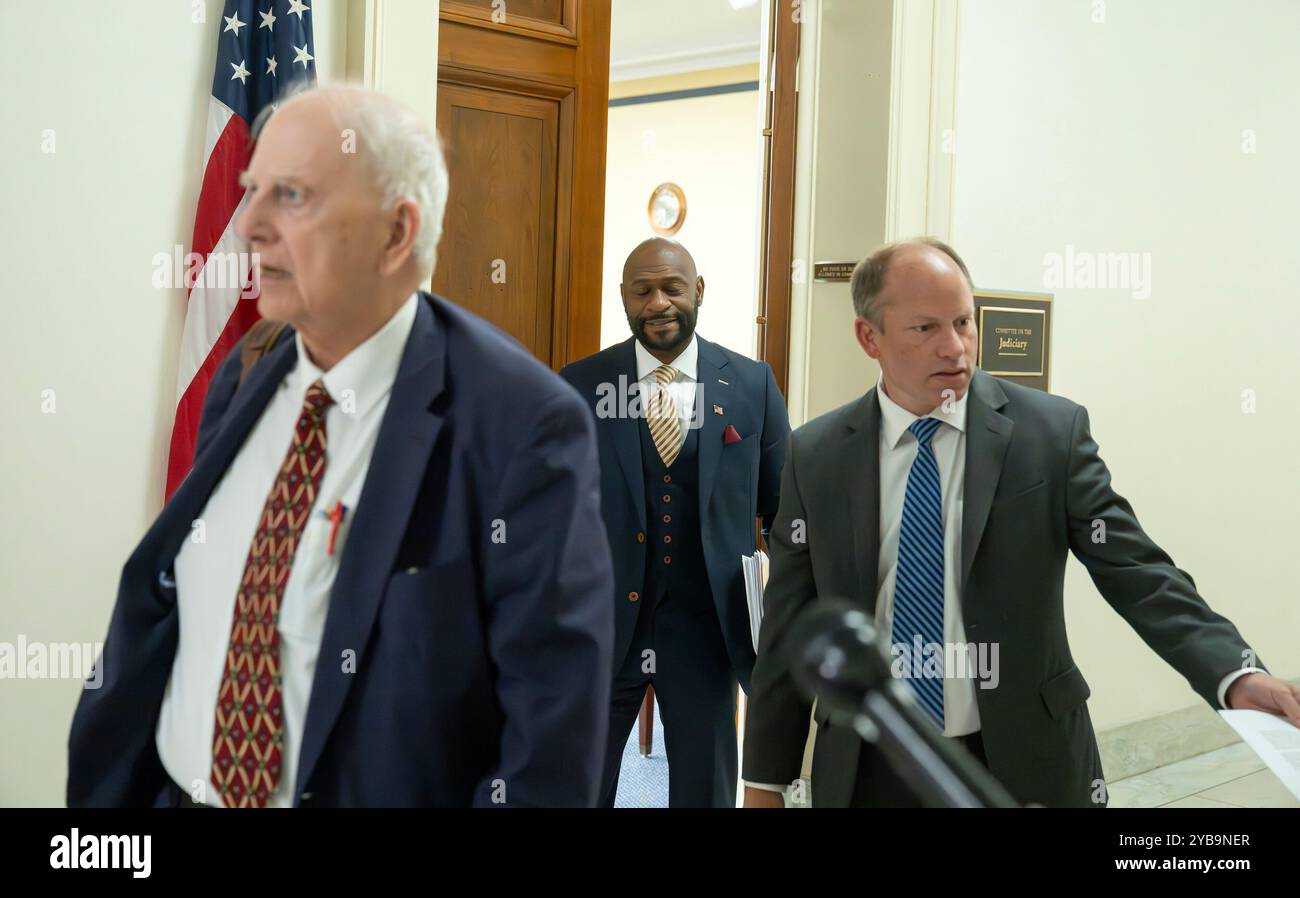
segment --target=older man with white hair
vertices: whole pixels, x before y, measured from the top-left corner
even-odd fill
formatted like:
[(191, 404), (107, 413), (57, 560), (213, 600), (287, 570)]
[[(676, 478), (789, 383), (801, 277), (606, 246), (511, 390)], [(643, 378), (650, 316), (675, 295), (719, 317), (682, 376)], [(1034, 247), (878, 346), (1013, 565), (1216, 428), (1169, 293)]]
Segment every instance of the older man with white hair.
[(593, 424), (576, 394), (508, 337), (450, 302), (419, 290), (432, 273), (447, 192), (447, 175), (437, 137), (419, 118), (387, 97), (358, 88), (329, 88), (295, 95), (265, 121), (243, 181), (247, 194), (236, 228), (261, 260), (259, 313), (285, 325), (272, 347), (245, 371), (235, 351), (209, 387), (193, 469), (127, 561), (98, 670), (104, 685), (84, 692), (70, 732), (69, 805), (229, 806), (591, 805), (599, 783), (611, 679), (611, 565), (600, 512)]

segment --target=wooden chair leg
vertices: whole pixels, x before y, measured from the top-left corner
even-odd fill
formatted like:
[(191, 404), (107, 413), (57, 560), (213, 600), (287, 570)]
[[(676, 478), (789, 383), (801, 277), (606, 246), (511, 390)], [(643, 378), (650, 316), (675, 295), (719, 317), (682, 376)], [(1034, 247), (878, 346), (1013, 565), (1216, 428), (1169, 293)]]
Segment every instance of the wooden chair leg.
[(639, 736), (640, 752), (643, 757), (649, 757), (653, 750), (654, 697), (654, 691), (652, 686), (647, 686), (645, 697), (639, 713)]

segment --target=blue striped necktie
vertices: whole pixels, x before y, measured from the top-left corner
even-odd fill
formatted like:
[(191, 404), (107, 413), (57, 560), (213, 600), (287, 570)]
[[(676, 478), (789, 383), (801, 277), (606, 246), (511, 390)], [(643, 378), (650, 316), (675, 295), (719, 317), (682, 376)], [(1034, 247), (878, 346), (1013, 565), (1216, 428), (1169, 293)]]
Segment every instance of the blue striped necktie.
[(915, 658), (917, 636), (922, 646), (937, 644), (941, 675), (943, 658), (944, 584), (944, 534), (939, 473), (931, 441), (941, 422), (934, 418), (920, 418), (908, 428), (917, 440), (918, 450), (908, 476), (901, 521), (894, 593), (891, 644), (905, 647), (902, 653), (895, 651), (893, 658), (906, 659), (907, 682), (912, 688), (919, 703), (942, 730), (944, 717), (943, 677), (912, 675), (915, 670), (924, 670), (926, 657)]

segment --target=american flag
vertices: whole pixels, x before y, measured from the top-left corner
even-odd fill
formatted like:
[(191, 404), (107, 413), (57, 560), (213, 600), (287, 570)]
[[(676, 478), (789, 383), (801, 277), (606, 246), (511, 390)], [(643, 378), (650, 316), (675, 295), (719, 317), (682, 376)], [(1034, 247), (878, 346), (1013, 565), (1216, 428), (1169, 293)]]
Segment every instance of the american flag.
[[(228, 259), (249, 249), (233, 232), (235, 216), (245, 193), (238, 180), (251, 158), (250, 127), (264, 107), (274, 104), (296, 81), (315, 80), (311, 11), (305, 0), (226, 0), (219, 25), (217, 58), (208, 109), (203, 177), (190, 251), (206, 261), (216, 252)], [(191, 468), (200, 417), (208, 385), (222, 361), (258, 318), (255, 298), (240, 298), (246, 292), (240, 285), (211, 286), (200, 273), (189, 294), (178, 372), (178, 398), (168, 460), (166, 492), (168, 499)]]

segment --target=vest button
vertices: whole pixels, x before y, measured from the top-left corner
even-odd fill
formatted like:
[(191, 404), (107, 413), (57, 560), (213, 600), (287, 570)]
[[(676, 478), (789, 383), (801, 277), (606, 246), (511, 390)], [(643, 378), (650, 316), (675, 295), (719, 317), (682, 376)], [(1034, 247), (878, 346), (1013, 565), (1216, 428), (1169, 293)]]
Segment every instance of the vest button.
[(645, 540), (645, 536), (644, 532), (638, 532), (636, 536), (638, 543), (643, 543)]
[(670, 523), (671, 521), (671, 516), (669, 515), (664, 515), (663, 518), (663, 522), (666, 523)]
[(667, 474), (665, 474), (663, 478), (663, 482), (667, 483), (671, 482), (671, 476)]
[(670, 503), (672, 497), (668, 494), (664, 494), (662, 498), (664, 503)]
[(671, 560), (671, 556), (664, 556), (663, 561), (666, 564), (671, 564), (672, 558)]
[(635, 591), (631, 591), (628, 595), (628, 600), (632, 602), (636, 602), (639, 598), (639, 594)]
[(666, 544), (671, 543), (671, 536), (667, 535), (666, 534), (663, 538), (663, 542)]

